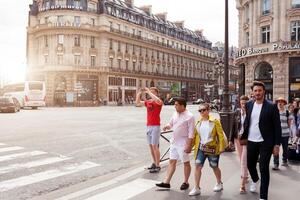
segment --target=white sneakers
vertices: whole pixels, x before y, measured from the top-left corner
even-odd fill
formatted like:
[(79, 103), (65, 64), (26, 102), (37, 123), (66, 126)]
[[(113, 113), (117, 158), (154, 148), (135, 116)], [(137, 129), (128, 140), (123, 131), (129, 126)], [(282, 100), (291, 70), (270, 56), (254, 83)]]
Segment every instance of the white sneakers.
[[(193, 196), (200, 195), (201, 193), (201, 192), (200, 188), (198, 188), (194, 187), (189, 193), (189, 196)], [(223, 183), (218, 183), (214, 186), (213, 191), (215, 192), (219, 192), (223, 190)]]
[(221, 182), (222, 183), (218, 183), (214, 186), (213, 191), (216, 192), (221, 192), (219, 191), (223, 190), (223, 183)]
[(189, 196), (194, 196), (202, 194), (201, 193), (201, 192), (200, 188), (198, 188), (194, 187), (189, 193)]
[(249, 187), (250, 192), (254, 193), (255, 192), (256, 192), (257, 183), (256, 183), (252, 181), (250, 183), (250, 189)]

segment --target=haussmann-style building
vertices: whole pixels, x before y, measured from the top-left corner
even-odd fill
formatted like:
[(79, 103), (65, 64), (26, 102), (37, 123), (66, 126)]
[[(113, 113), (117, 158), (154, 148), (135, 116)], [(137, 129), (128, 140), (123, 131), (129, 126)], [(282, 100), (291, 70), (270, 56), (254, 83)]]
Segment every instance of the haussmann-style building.
[(213, 71), (215, 55), (212, 49), (212, 43), (204, 37), (202, 31), (192, 31), (184, 27), (184, 22), (171, 22), (167, 20), (167, 13), (153, 14), (150, 6), (136, 7), (133, 0), (34, 0), (30, 6), (29, 19), (27, 31), (27, 49), (28, 71), (27, 76), (28, 80), (38, 80), (45, 81), (47, 90), (46, 102), (48, 106), (63, 105), (97, 105), (100, 100), (109, 104), (115, 104), (119, 103), (126, 104), (133, 103), (137, 91), (143, 87), (157, 86), (160, 90), (162, 99), (170, 95), (183, 96), (190, 100), (203, 97), (204, 93), (204, 84), (213, 84), (214, 82), (208, 75)]
[(255, 80), (263, 81), (266, 86), (266, 98), (273, 100), (280, 96), (285, 98), (290, 101), (300, 96), (300, 8), (300, 0), (236, 0), (237, 6), (239, 13), (239, 50), (236, 56), (236, 64), (240, 66), (244, 77), (240, 84), (244, 86), (243, 91), (246, 95), (250, 93), (250, 85)]

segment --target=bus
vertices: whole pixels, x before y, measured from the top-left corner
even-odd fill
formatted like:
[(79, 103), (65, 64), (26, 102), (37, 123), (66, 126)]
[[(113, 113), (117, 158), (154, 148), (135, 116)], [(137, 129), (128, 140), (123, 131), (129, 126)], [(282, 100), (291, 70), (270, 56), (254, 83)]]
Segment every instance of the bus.
[(31, 107), (32, 109), (36, 109), (39, 107), (43, 107), (46, 105), (45, 102), (46, 92), (45, 83), (41, 81), (25, 81), (25, 82), (13, 84), (5, 85), (3, 89), (4, 89), (4, 96), (11, 96), (16, 98), (19, 102), (21, 106), (21, 108), (27, 107)]

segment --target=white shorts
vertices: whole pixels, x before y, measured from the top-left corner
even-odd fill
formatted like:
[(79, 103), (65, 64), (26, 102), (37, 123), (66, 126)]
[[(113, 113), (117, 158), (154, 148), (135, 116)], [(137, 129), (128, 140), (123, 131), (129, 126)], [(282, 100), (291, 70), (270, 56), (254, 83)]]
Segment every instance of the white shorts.
[(184, 152), (184, 146), (178, 146), (171, 144), (170, 149), (170, 159), (175, 160), (180, 160), (184, 163), (190, 161), (189, 154)]

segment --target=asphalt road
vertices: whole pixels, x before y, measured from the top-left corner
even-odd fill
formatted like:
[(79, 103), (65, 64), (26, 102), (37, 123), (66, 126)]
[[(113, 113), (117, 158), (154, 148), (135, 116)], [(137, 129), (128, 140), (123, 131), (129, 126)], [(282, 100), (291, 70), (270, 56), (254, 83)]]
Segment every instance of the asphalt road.
[[(0, 199), (28, 199), (77, 184), (122, 170), (151, 164), (145, 134), (146, 111), (145, 108), (137, 108), (133, 106), (119, 107), (108, 107), (84, 108), (44, 108), (37, 110), (23, 110), (19, 113), (13, 114), (8, 114), (0, 113)], [(174, 111), (174, 106), (164, 106), (161, 116), (162, 124), (165, 124), (169, 119)], [(194, 113), (195, 117), (199, 116), (197, 112), (197, 106), (187, 106)], [(167, 148), (168, 144), (163, 141), (161, 143), (161, 150), (163, 151)]]

